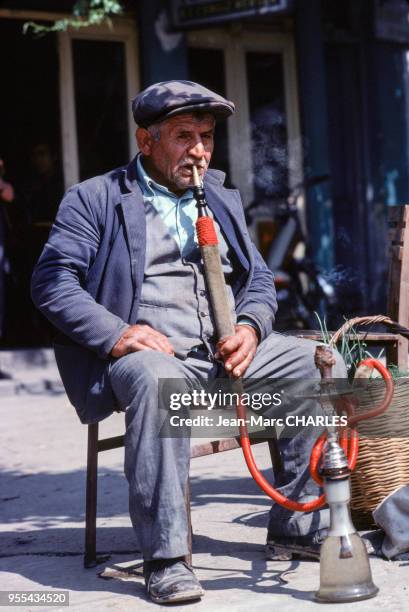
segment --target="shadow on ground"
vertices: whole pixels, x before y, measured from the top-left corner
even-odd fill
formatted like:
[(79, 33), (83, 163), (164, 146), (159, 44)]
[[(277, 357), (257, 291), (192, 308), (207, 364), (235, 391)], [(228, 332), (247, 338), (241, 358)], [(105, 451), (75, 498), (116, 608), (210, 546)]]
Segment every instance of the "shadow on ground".
[[(195, 538), (195, 550), (198, 543), (197, 557), (193, 562), (196, 570), (210, 576), (214, 573), (214, 578), (202, 579), (203, 587), (208, 591), (242, 590), (254, 593), (272, 593), (286, 595), (302, 600), (310, 600), (313, 592), (304, 592), (291, 588), (288, 583), (289, 576), (300, 566), (299, 562), (275, 563), (266, 561), (263, 557), (263, 552), (260, 546), (250, 545), (245, 542), (228, 542), (205, 537)], [(123, 551), (114, 555), (106, 562), (96, 568), (84, 570), (82, 566), (82, 557), (78, 555), (69, 555), (58, 557), (47, 555), (34, 555), (0, 559), (0, 569), (18, 574), (42, 587), (74, 591), (101, 591), (125, 595), (136, 595), (146, 600), (141, 572), (141, 560), (138, 552)], [(118, 569), (122, 564), (131, 562), (134, 572), (127, 578), (102, 579), (97, 575), (107, 567)], [(116, 534), (121, 541), (128, 536), (128, 530), (116, 528)], [(76, 530), (68, 529), (70, 537), (77, 539)], [(238, 569), (237, 560), (248, 562)], [(103, 541), (104, 534), (100, 534)]]
[[(26, 474), (15, 471), (2, 472), (1, 514), (4, 528), (9, 524), (11, 528), (1, 533), (0, 567), (7, 572), (16, 573), (41, 586), (76, 591), (101, 591), (145, 597), (142, 577), (133, 575), (132, 579), (114, 579), (102, 580), (97, 576), (104, 566), (88, 570), (83, 570), (82, 559), (84, 529), (71, 524), (84, 522), (85, 500), (85, 469), (64, 473), (40, 473)], [(207, 591), (216, 590), (240, 589), (262, 593), (281, 593), (303, 600), (311, 599), (311, 593), (300, 592), (289, 587), (283, 574), (292, 572), (298, 567), (298, 563), (276, 564), (264, 560), (263, 546), (246, 541), (227, 541), (218, 537), (220, 532), (213, 537), (201, 534), (194, 535), (193, 547), (198, 559), (206, 559), (206, 564), (195, 563), (196, 567), (208, 576), (215, 572), (215, 577), (202, 580)], [(140, 560), (127, 511), (127, 484), (121, 470), (101, 468), (99, 476), (99, 490), (97, 548), (99, 554), (114, 553), (109, 564)], [(193, 508), (204, 508), (207, 504), (242, 505), (232, 523), (242, 523), (251, 527), (266, 526), (270, 502), (249, 477), (221, 478), (194, 476), (191, 481)], [(254, 511), (243, 514), (243, 498), (247, 505), (254, 506)], [(272, 470), (265, 470), (265, 476), (270, 479)], [(114, 517), (117, 524), (110, 526), (108, 521)], [(248, 561), (238, 568), (237, 560)], [(215, 560), (209, 564), (209, 556)]]
[[(38, 527), (47, 527), (54, 524), (55, 520), (62, 523), (83, 521), (85, 516), (85, 481), (86, 475), (85, 469), (62, 473), (24, 473), (14, 470), (5, 470), (1, 471), (0, 518), (2, 523), (23, 523), (28, 520)], [(250, 477), (238, 478), (214, 478), (194, 476), (191, 480), (192, 508), (203, 507), (211, 503), (230, 504), (242, 504), (244, 495), (247, 502), (259, 507), (263, 506), (267, 511), (271, 503)], [(128, 501), (127, 481), (121, 470), (101, 468), (98, 477), (98, 517), (113, 517), (127, 513)], [(264, 475), (269, 477), (269, 470), (265, 470)]]

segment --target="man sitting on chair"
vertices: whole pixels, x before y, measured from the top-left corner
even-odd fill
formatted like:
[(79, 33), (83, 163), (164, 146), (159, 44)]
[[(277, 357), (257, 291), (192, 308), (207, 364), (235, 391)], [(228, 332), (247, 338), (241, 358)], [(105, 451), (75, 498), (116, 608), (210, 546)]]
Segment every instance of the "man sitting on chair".
[[(133, 114), (137, 124), (136, 137), (140, 153), (126, 166), (71, 187), (64, 196), (47, 243), (32, 277), (32, 297), (37, 306), (61, 332), (55, 343), (56, 357), (67, 393), (83, 424), (96, 422), (108, 416), (115, 409), (126, 410), (125, 471), (129, 483), (130, 515), (144, 559), (144, 573), (149, 595), (155, 602), (166, 603), (200, 598), (204, 592), (184, 557), (188, 552), (188, 530), (184, 494), (188, 479), (190, 452), (189, 438), (159, 437), (158, 379), (164, 377), (186, 381), (215, 379), (223, 367), (234, 376), (265, 378), (317, 378), (319, 374), (314, 364), (315, 343), (273, 332), (274, 315), (277, 308), (273, 277), (248, 236), (239, 191), (224, 188), (224, 173), (208, 169), (213, 150), (215, 123), (234, 113), (234, 104), (198, 84), (186, 81), (168, 81), (150, 86), (133, 99)], [(216, 224), (235, 333), (217, 344), (212, 314), (194, 229), (197, 212), (191, 187), (193, 164), (203, 180), (208, 205)], [(323, 531), (328, 525), (328, 509), (307, 514), (293, 513), (275, 505), (271, 509), (268, 534), (270, 558), (274, 558), (274, 545), (286, 550), (288, 559), (295, 553), (317, 557)], [(283, 471), (279, 478), (280, 491), (304, 501), (318, 495), (317, 485), (309, 479), (308, 464), (313, 439), (301, 436), (286, 441), (281, 448)], [(338, 359), (336, 376), (345, 376), (344, 364)]]

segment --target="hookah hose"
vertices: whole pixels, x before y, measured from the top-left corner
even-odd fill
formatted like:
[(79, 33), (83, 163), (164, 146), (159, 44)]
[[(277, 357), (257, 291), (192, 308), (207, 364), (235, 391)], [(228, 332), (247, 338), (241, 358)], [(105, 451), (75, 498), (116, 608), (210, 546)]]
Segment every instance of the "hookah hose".
[[(351, 471), (355, 468), (358, 454), (359, 439), (358, 432), (353, 426), (360, 421), (377, 416), (386, 411), (391, 402), (394, 388), (391, 373), (378, 361), (371, 358), (363, 361), (358, 365), (376, 368), (386, 383), (385, 395), (379, 406), (361, 415), (354, 415), (352, 403), (343, 398), (342, 405), (348, 414), (348, 425), (341, 432), (339, 441), (348, 459), (348, 466)], [(295, 511), (308, 512), (319, 509), (327, 502), (324, 493), (315, 500), (303, 503), (291, 500), (280, 493), (265, 479), (258, 469), (253, 455), (246, 425), (239, 426), (240, 432), (241, 444), (247, 466), (252, 476), (261, 489), (276, 502), (288, 510)], [(319, 473), (319, 464), (328, 433), (324, 432), (316, 441), (311, 453), (309, 467), (311, 476), (318, 485), (323, 486), (323, 480)], [(245, 422), (246, 416), (245, 407), (239, 402), (237, 406), (237, 414), (240, 419), (245, 419), (241, 423)], [(351, 434), (348, 444), (348, 429)]]
[[(212, 218), (208, 214), (204, 191), (198, 176), (196, 167), (192, 165), (193, 179), (194, 185), (193, 190), (198, 208), (198, 218), (196, 222), (196, 232), (203, 260), (205, 274), (217, 332), (219, 339), (234, 334), (234, 327), (231, 319), (224, 276), (221, 264), (217, 236)], [(344, 398), (340, 402), (342, 410), (346, 411), (348, 416), (348, 425), (340, 431), (340, 443), (348, 459), (348, 466), (350, 470), (354, 469), (357, 460), (359, 440), (358, 433), (354, 427), (359, 421), (377, 416), (386, 411), (391, 401), (394, 387), (391, 373), (378, 361), (371, 358), (363, 361), (358, 365), (374, 368), (381, 374), (386, 386), (384, 398), (379, 406), (361, 415), (354, 415), (354, 403)], [(277, 503), (289, 510), (307, 512), (315, 510), (323, 506), (326, 500), (324, 494), (314, 500), (302, 503), (289, 499), (276, 490), (264, 477), (257, 468), (252, 451), (246, 423), (246, 409), (239, 400), (237, 407), (237, 415), (243, 425), (239, 427), (241, 444), (245, 460), (250, 473), (261, 489)], [(311, 453), (309, 469), (311, 476), (316, 483), (322, 486), (323, 480), (319, 473), (319, 464), (327, 436), (325, 431), (316, 441)], [(241, 378), (235, 379), (231, 378), (233, 387), (240, 397), (244, 390)], [(349, 440), (348, 432), (352, 433)]]

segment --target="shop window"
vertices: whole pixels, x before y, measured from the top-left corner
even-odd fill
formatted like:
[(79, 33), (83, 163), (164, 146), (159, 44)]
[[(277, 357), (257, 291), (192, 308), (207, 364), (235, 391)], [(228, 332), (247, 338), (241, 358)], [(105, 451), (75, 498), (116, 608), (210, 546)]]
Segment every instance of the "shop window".
[(226, 131), (226, 146), (217, 162), (222, 169), (228, 169), (231, 182), (239, 189), (245, 208), (252, 206), (252, 221), (250, 231), (257, 242), (256, 226), (259, 220), (272, 220), (277, 203), (287, 196), (288, 192), (302, 182), (302, 160), (294, 50), (292, 36), (275, 32), (263, 32), (225, 28), (193, 31), (188, 34), (190, 78), (214, 88), (236, 104), (236, 113), (222, 126)]

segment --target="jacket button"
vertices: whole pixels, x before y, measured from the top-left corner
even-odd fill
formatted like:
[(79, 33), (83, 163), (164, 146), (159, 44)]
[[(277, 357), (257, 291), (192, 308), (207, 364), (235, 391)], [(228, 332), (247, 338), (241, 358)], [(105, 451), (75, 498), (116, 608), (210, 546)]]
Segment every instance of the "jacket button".
[(201, 313), (200, 311), (200, 316), (203, 317), (209, 316), (207, 314), (207, 313), (202, 311)]
[(200, 294), (201, 296), (205, 296), (206, 295), (206, 291), (202, 290), (201, 289)]

